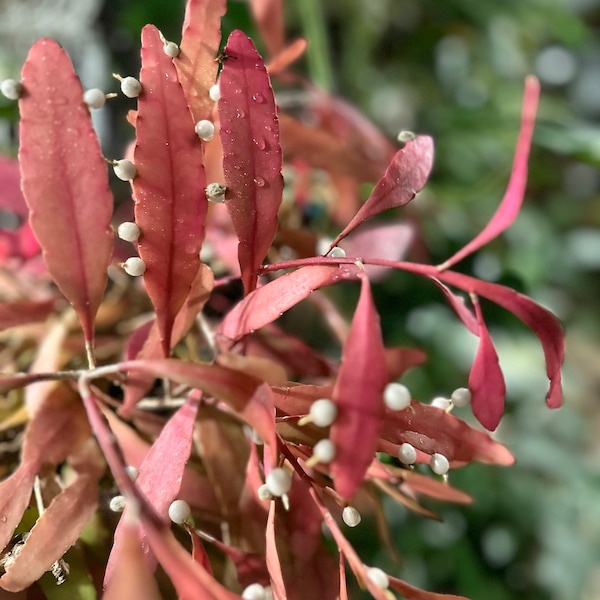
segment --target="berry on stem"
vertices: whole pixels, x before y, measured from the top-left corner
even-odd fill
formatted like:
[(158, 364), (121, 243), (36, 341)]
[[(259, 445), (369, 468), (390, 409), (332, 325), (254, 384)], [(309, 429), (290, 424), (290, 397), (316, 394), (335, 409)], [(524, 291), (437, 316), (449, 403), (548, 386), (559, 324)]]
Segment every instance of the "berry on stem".
[(355, 527), (360, 524), (361, 520), (361, 516), (359, 511), (355, 508), (351, 506), (346, 506), (342, 512), (342, 519), (347, 526), (351, 527)]
[(449, 462), (447, 458), (443, 455), (439, 453), (434, 453), (431, 457), (430, 461), (430, 465), (433, 472), (439, 475), (447, 475), (449, 468)]
[(143, 275), (146, 270), (146, 264), (141, 258), (137, 257), (129, 257), (122, 265), (123, 268), (128, 275), (136, 277)]
[(12, 100), (18, 100), (22, 92), (23, 88), (21, 83), (13, 79), (4, 79), (0, 84), (0, 91), (7, 99)]
[(168, 513), (169, 517), (174, 523), (179, 524), (183, 523), (190, 517), (191, 513), (191, 509), (189, 505), (186, 501), (179, 499), (181, 500), (176, 500), (171, 503), (168, 509)]
[(309, 414), (299, 420), (297, 424), (301, 426), (309, 423), (313, 423), (319, 427), (328, 427), (333, 423), (337, 415), (337, 406), (331, 399), (322, 398), (313, 402), (309, 410)]
[(120, 179), (124, 181), (129, 181), (135, 178), (137, 171), (135, 165), (130, 161), (126, 159), (120, 159), (122, 160), (112, 161), (111, 163), (116, 176)]
[(140, 230), (138, 226), (135, 222), (123, 222), (118, 226), (117, 233), (120, 239), (128, 242), (132, 242), (137, 241), (140, 235)]
[(270, 471), (266, 478), (266, 486), (273, 496), (281, 497), (290, 490), (292, 481), (290, 473), (285, 469), (277, 467)]
[(198, 137), (204, 141), (210, 141), (213, 137), (215, 132), (215, 128), (214, 124), (210, 121), (206, 119), (202, 119), (196, 123), (195, 127), (195, 131)]
[(395, 383), (389, 383), (384, 390), (384, 402), (387, 407), (392, 410), (397, 411), (403, 410), (410, 406), (411, 400), (411, 394), (408, 388), (402, 384), (393, 382)]
[(399, 459), (403, 464), (407, 465), (411, 465), (415, 463), (417, 458), (417, 454), (415, 448), (409, 443), (404, 442), (400, 447), (398, 451), (398, 455)]
[(453, 391), (450, 398), (454, 406), (460, 407), (469, 404), (471, 400), (471, 391), (467, 388), (461, 387)]

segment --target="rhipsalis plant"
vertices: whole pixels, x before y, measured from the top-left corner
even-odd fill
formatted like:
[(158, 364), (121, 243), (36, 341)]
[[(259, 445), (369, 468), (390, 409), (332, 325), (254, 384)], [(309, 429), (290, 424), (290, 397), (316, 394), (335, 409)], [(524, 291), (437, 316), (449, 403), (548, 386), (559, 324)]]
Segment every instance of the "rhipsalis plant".
[[(90, 519), (115, 527), (108, 507), (122, 511), (103, 578), (106, 599), (161, 597), (153, 573), (159, 563), (180, 598), (347, 599), (347, 569), (374, 598), (441, 599), (455, 596), (425, 592), (364, 563), (344, 535), (345, 527), (362, 527), (357, 503), (378, 502), (386, 494), (425, 517), (435, 516), (419, 502), (423, 496), (464, 504), (472, 499), (449, 484), (453, 469), (475, 461), (508, 466), (514, 461), (509, 449), (450, 413), (453, 406), (470, 402), (475, 416), (486, 429), (495, 430), (504, 412), (505, 383), (479, 298), (485, 298), (517, 316), (540, 339), (549, 379), (548, 407), (560, 406), (564, 333), (553, 314), (518, 292), (453, 270), (457, 263), (506, 230), (516, 218), (523, 200), (539, 85), (533, 77), (526, 80), (521, 124), (510, 182), (498, 209), (482, 232), (441, 265), (401, 261), (412, 230), (405, 222), (362, 227), (369, 218), (411, 202), (425, 185), (433, 165), (434, 141), (426, 135), (404, 135), (397, 149), (350, 106), (314, 89), (287, 69), (306, 47), (302, 39), (285, 46), (279, 1), (266, 12), (255, 2), (257, 23), (272, 57), (266, 67), (250, 39), (239, 30), (230, 35), (218, 62), (225, 0), (189, 0), (180, 43), (165, 40), (157, 28), (147, 24), (141, 35), (141, 73), (118, 78), (133, 107), (128, 115), (136, 145), (122, 157), (105, 157), (90, 121), (90, 110), (101, 110), (107, 95), (97, 89), (85, 93), (63, 48), (46, 38), (32, 46), (19, 82), (3, 85), (18, 102), (21, 116), (19, 166), (24, 203), (12, 208), (29, 222), (2, 237), (2, 274), (14, 287), (0, 306), (1, 329), (27, 325), (0, 380), (1, 390), (16, 402), (11, 422), (26, 422), (19, 458), (0, 485), (0, 546), (4, 548), (0, 588), (14, 592), (27, 588), (49, 570), (68, 580), (65, 553), (76, 543)], [(425, 278), (441, 289), (458, 318), (480, 343), (467, 382), (441, 407), (420, 403), (400, 381), (405, 371), (427, 360), (418, 348), (386, 347), (370, 284), (392, 268)], [(276, 323), (283, 313), (300, 304), (316, 307), (339, 340), (339, 354), (327, 357)], [(300, 222), (313, 173), (322, 174), (339, 201), (330, 211), (340, 233), (327, 243)], [(283, 76), (288, 83), (309, 88), (311, 124), (278, 108), (270, 81)], [(349, 327), (321, 288), (354, 281), (361, 292)], [(113, 223), (112, 185), (130, 187), (135, 222)], [(358, 185), (376, 182), (364, 204), (356, 203)], [(131, 250), (113, 252), (115, 229)], [(235, 304), (224, 291), (241, 281)], [(335, 551), (324, 541), (323, 524), (333, 538)], [(34, 525), (28, 507), (36, 497)]]

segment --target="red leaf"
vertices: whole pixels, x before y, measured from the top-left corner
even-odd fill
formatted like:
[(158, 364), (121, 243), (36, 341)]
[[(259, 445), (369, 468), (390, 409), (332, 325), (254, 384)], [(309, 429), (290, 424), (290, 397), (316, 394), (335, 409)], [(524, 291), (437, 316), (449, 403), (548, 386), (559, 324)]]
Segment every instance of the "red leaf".
[(32, 488), (37, 470), (37, 465), (30, 463), (22, 463), (15, 472), (6, 479), (0, 483), (0, 549), (4, 549), (12, 536), (15, 529), (21, 520), (23, 514), (29, 503), (32, 492)]
[(527, 164), (533, 132), (540, 90), (539, 80), (530, 75), (525, 82), (525, 89), (522, 108), (521, 127), (518, 138), (510, 180), (503, 199), (496, 211), (485, 228), (469, 243), (449, 259), (443, 263), (443, 268), (448, 268), (483, 246), (506, 230), (515, 220), (520, 210), (525, 192), (528, 171)]
[(140, 78), (143, 90), (139, 98), (136, 126), (137, 141), (134, 156), (137, 174), (132, 183), (135, 197), (135, 216), (142, 233), (137, 248), (147, 267), (144, 277), (146, 288), (156, 311), (164, 356), (169, 354), (173, 322), (185, 300), (199, 267), (199, 256), (207, 207), (201, 145), (196, 135), (183, 92), (172, 59), (165, 54), (158, 30), (149, 24), (142, 31), (142, 67)]
[(107, 170), (96, 135), (92, 127), (88, 108), (83, 101), (83, 90), (66, 53), (55, 41), (43, 39), (32, 46), (23, 68), (21, 79), (25, 90), (19, 101), (21, 115), (19, 160), (22, 174), (22, 187), (30, 212), (30, 224), (43, 250), (45, 260), (51, 276), (78, 314), (89, 347), (92, 343), (94, 318), (103, 295), (107, 279), (106, 271), (111, 259), (113, 247), (113, 233), (110, 225), (113, 201), (108, 184)]
[(424, 363), (427, 359), (427, 355), (422, 350), (415, 348), (397, 347), (385, 348), (386, 360), (386, 365), (388, 373), (388, 381), (398, 380), (405, 372), (411, 368)]
[(331, 464), (331, 471), (336, 491), (346, 500), (351, 499), (362, 482), (367, 469), (377, 448), (377, 442), (381, 431), (384, 408), (383, 399), (383, 391), (387, 381), (386, 359), (381, 333), (379, 319), (371, 294), (368, 278), (363, 274), (361, 278), (361, 292), (349, 335), (343, 349), (342, 362), (333, 392), (333, 400), (338, 404), (338, 415), (331, 427), (330, 437), (336, 448), (336, 454)]
[(0, 331), (19, 325), (43, 321), (54, 311), (55, 300), (40, 301), (40, 302), (22, 300), (9, 303), (0, 303)]
[(226, 12), (226, 0), (187, 0), (186, 9), (179, 55), (174, 61), (194, 122), (204, 119), (211, 119), (214, 103), (209, 96), (209, 89), (217, 80), (218, 64), (215, 58), (217, 56), (221, 39), (221, 18)]
[[(139, 468), (139, 475), (136, 481), (137, 486), (159, 516), (168, 522), (168, 507), (177, 496), (180, 488), (185, 466), (190, 454), (193, 430), (200, 399), (200, 395), (192, 392), (182, 406), (167, 422)], [(126, 529), (127, 514), (124, 514), (115, 531), (113, 545), (105, 573), (105, 586), (110, 581), (117, 566)], [(145, 534), (141, 532), (140, 538), (144, 547)], [(153, 557), (146, 556), (150, 566), (153, 562)]]
[(22, 218), (26, 218), (28, 213), (28, 209), (22, 194), (20, 186), (20, 174), (19, 165), (17, 161), (4, 156), (0, 155), (0, 181), (2, 181), (2, 186), (0, 189), (0, 208), (5, 211), (13, 213)]
[(204, 568), (209, 574), (213, 574), (210, 560), (202, 542), (196, 532), (192, 527), (186, 527), (192, 542), (192, 556), (195, 562)]
[(134, 374), (151, 375), (156, 378), (165, 378), (200, 390), (228, 404), (243, 419), (256, 430), (265, 443), (269, 445), (274, 456), (276, 455), (276, 440), (272, 394), (270, 388), (254, 377), (219, 365), (194, 363), (173, 359), (164, 359), (160, 360), (141, 360), (119, 363), (119, 369)]
[(336, 245), (354, 229), (364, 221), (386, 210), (402, 206), (410, 202), (423, 187), (428, 179), (433, 163), (434, 146), (432, 138), (428, 136), (418, 136), (395, 154), (383, 177), (379, 181), (369, 197), (346, 227), (338, 236), (332, 245)]
[(472, 394), (471, 402), (473, 413), (483, 426), (492, 431), (496, 429), (504, 411), (506, 389), (503, 375), (496, 351), (484, 321), (479, 302), (475, 296), (474, 302), (479, 330), (479, 346), (469, 376), (469, 388)]
[(287, 594), (283, 579), (283, 575), (276, 545), (275, 530), (275, 516), (276, 502), (272, 501), (270, 504), (268, 518), (266, 528), (266, 561), (271, 581), (271, 586), (273, 593), (274, 600), (287, 600)]
[(283, 4), (282, 0), (251, 0), (251, 9), (262, 38), (268, 49), (271, 56), (275, 56), (283, 49), (284, 41), (284, 18)]
[(304, 53), (308, 45), (307, 40), (303, 38), (298, 38), (285, 47), (271, 58), (270, 62), (266, 66), (267, 70), (271, 76), (275, 75), (283, 71), (291, 64), (300, 58)]
[(419, 589), (409, 584), (404, 581), (390, 576), (390, 588), (400, 593), (407, 600), (469, 600), (467, 597), (450, 594), (445, 594), (429, 592)]
[(236, 232), (239, 238), (238, 254), (245, 291), (249, 294), (256, 286), (257, 272), (271, 244), (278, 226), (277, 215), (283, 192), (282, 155), (279, 140), (279, 126), (273, 93), (267, 71), (251, 40), (241, 31), (235, 30), (230, 36), (225, 50), (230, 59), (225, 62), (220, 78), (221, 99), (218, 106), (221, 125), (221, 139), (223, 147), (223, 166), (227, 188), (225, 200)]
[(564, 356), (564, 334), (559, 321), (552, 313), (539, 305), (529, 298), (509, 288), (496, 284), (479, 280), (465, 275), (450, 271), (443, 271), (436, 275), (440, 280), (471, 293), (484, 297), (501, 306), (522, 320), (536, 335), (540, 341), (545, 355), (547, 375), (550, 381), (550, 386), (546, 398), (547, 405), (551, 408), (556, 408), (560, 406), (562, 401), (561, 378), (561, 367)]
[(471, 310), (467, 307), (463, 298), (453, 293), (451, 290), (435, 277), (431, 277), (431, 280), (442, 290), (451, 306), (468, 330), (475, 335), (479, 335), (478, 323)]
[(339, 268), (335, 266), (308, 266), (282, 276), (254, 291), (245, 298), (228, 313), (220, 327), (220, 334), (232, 340), (240, 338), (272, 322), (278, 318), (286, 311), (310, 295), (314, 290), (350, 276), (356, 272), (355, 268), (346, 266)]

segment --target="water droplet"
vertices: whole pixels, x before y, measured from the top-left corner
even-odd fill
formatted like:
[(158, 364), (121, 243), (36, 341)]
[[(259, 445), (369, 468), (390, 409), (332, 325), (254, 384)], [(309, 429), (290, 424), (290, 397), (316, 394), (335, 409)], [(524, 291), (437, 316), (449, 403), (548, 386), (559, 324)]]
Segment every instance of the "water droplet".
[(261, 150), (265, 150), (267, 145), (265, 139), (261, 137), (255, 137), (257, 138), (253, 138), (253, 140), (256, 146)]
[(234, 90), (234, 94), (238, 95), (242, 93), (242, 92), (241, 88), (235, 88)]
[(236, 117), (239, 118), (244, 118), (246, 115), (245, 111), (242, 109), (238, 108), (237, 110), (236, 108)]
[(272, 131), (272, 127), (268, 124), (264, 126), (265, 131), (271, 132)]
[(265, 102), (265, 98), (263, 94), (260, 92), (256, 92), (253, 96), (253, 100), (257, 102), (258, 103), (263, 103)]
[(255, 184), (259, 187), (264, 187), (266, 184), (264, 177), (258, 176), (254, 178), (254, 180)]
[(4, 513), (2, 516), (1, 514), (0, 520), (2, 523), (6, 523), (7, 521), (7, 517)]

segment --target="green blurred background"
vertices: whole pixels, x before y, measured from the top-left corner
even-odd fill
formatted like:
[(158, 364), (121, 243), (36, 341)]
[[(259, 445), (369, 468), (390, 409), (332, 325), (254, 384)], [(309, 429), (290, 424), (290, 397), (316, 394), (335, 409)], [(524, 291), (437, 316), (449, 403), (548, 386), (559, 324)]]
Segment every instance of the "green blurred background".
[[(445, 518), (443, 523), (425, 521), (390, 503), (385, 506), (398, 561), (378, 537), (374, 519), (351, 533), (363, 559), (428, 590), (460, 593), (478, 600), (596, 600), (600, 598), (600, 410), (600, 320), (598, 316), (600, 252), (600, 69), (600, 0), (328, 0), (285, 0), (288, 39), (301, 34), (310, 40), (308, 55), (293, 68), (310, 76), (318, 85), (354, 103), (392, 139), (402, 129), (431, 134), (437, 142), (433, 178), (412, 209), (419, 219), (432, 263), (439, 263), (471, 239), (485, 224), (502, 197), (509, 174), (518, 127), (524, 76), (533, 72), (541, 79), (543, 90), (532, 155), (526, 203), (516, 224), (502, 237), (459, 266), (459, 270), (516, 287), (552, 309), (563, 320), (567, 333), (567, 357), (564, 368), (566, 405), (556, 412), (543, 407), (546, 384), (542, 353), (535, 337), (510, 315), (486, 304), (485, 311), (507, 378), (508, 410), (496, 436), (514, 452), (518, 464), (509, 470), (476, 465), (450, 473), (450, 482), (476, 498), (472, 507), (433, 506)], [(56, 37), (69, 50), (87, 87), (108, 85), (111, 70), (128, 74), (137, 70), (139, 29), (149, 21), (159, 26), (167, 38), (179, 40), (184, 2), (93, 0), (0, 0), (0, 79), (17, 76), (29, 45), (40, 36)], [(474, 342), (427, 281), (395, 273), (375, 289), (388, 343), (418, 344), (429, 352), (429, 363), (406, 377), (415, 397), (425, 402), (465, 384), (475, 349)], [(123, 109), (112, 103), (113, 111), (94, 116), (105, 146), (118, 156), (130, 132), (122, 124)], [(0, 148), (14, 152), (16, 113), (14, 105), (0, 98)], [(254, 34), (248, 3), (231, 1), (223, 35), (238, 27)], [(469, 409), (459, 409), (459, 415), (469, 420)]]

